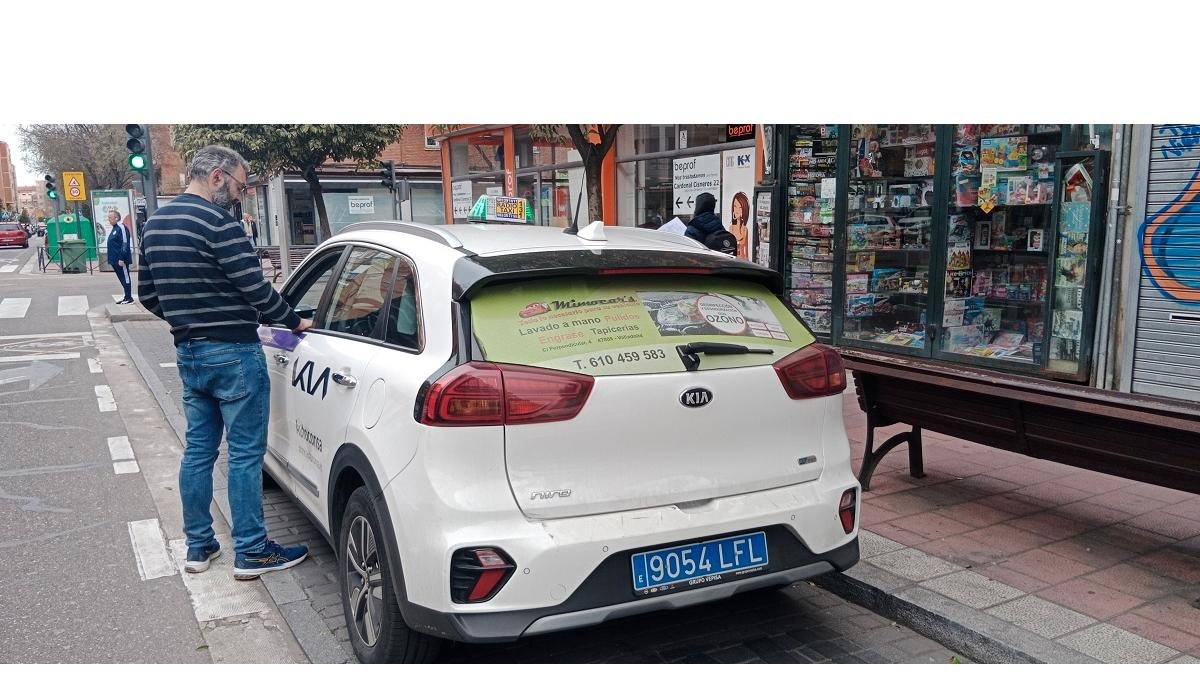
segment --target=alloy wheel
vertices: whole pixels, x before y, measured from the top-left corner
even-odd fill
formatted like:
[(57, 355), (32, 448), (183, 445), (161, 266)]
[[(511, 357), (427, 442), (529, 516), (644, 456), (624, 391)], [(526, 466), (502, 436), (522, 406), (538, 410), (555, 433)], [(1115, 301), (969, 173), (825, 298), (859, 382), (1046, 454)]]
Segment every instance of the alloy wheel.
[(383, 613), (383, 587), (379, 553), (372, 526), (366, 518), (360, 515), (352, 521), (348, 535), (345, 556), (349, 566), (346, 572), (350, 609), (353, 626), (363, 644), (372, 648), (380, 638)]

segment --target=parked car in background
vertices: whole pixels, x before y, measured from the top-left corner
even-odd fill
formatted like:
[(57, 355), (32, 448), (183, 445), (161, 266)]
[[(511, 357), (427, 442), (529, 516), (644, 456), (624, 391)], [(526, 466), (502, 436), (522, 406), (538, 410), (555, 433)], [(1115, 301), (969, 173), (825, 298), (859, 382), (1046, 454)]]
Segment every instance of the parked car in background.
[(852, 471), (841, 400), (847, 379), (838, 353), (818, 342), (781, 296), (784, 281), (776, 272), (705, 248), (691, 239), (650, 230), (590, 226), (576, 235), (552, 228), (506, 225), (437, 226), (368, 222), (347, 227), (307, 256), (281, 293), (314, 327), (300, 336), (281, 326), (259, 329), (271, 379), (271, 407), (265, 470), (307, 511), (337, 552), (344, 614), (354, 652), (361, 662), (428, 660), (442, 640), (494, 642), (591, 625), (616, 617), (702, 603), (846, 569), (857, 562), (859, 485)]
[(23, 248), (28, 248), (29, 244), (29, 238), (28, 234), (22, 225), (17, 222), (0, 222), (0, 246), (19, 246)]

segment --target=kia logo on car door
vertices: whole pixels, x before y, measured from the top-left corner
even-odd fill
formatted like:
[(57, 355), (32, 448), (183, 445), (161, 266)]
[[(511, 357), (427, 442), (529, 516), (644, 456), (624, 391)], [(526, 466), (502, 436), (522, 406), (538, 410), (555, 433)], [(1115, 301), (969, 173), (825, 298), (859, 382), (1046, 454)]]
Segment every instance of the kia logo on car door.
[(705, 388), (699, 387), (695, 387), (687, 390), (680, 395), (680, 403), (686, 407), (695, 408), (701, 407), (711, 402), (713, 395), (711, 391)]

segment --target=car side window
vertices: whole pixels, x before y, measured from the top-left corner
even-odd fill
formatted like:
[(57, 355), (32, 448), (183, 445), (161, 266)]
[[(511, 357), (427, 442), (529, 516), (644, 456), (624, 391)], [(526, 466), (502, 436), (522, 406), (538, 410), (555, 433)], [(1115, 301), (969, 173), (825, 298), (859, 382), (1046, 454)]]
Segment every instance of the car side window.
[(383, 339), (388, 343), (407, 348), (421, 349), (420, 330), (420, 315), (417, 297), (416, 278), (412, 265), (406, 260), (402, 259), (398, 263), (396, 277), (390, 299), (387, 322)]
[(312, 312), (314, 317), (323, 295), (331, 280), (334, 270), (344, 248), (338, 248), (327, 253), (310, 265), (304, 276), (294, 287), (287, 289), (284, 295), (284, 300), (289, 303), (298, 314)]
[(397, 263), (395, 256), (377, 250), (355, 247), (351, 251), (335, 284), (329, 308), (321, 324), (324, 329), (362, 337), (374, 337), (383, 312), (385, 303)]

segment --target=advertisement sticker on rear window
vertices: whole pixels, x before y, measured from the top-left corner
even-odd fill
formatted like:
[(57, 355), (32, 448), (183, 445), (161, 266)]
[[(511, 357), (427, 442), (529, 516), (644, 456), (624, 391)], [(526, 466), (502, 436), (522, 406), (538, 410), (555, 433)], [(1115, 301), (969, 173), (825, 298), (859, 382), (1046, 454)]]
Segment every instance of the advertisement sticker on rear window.
[(769, 349), (769, 353), (715, 355), (701, 359), (701, 370), (769, 364), (813, 342), (813, 338), (770, 291), (751, 282), (674, 276), (613, 279), (593, 278), (566, 278), (491, 287), (471, 302), (475, 334), (488, 360), (560, 369), (596, 375), (675, 372), (685, 369), (675, 347), (696, 342), (722, 342)]

